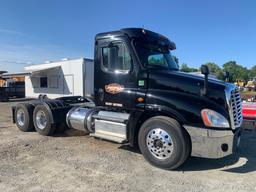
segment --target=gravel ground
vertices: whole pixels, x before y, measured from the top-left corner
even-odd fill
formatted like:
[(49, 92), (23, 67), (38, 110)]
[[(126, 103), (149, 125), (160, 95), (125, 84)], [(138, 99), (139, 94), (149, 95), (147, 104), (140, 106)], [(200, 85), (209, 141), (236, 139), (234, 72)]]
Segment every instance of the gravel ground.
[(251, 192), (256, 191), (256, 134), (252, 132), (245, 132), (242, 138), (241, 147), (236, 154), (219, 160), (213, 160), (198, 158), (190, 158), (188, 162), (178, 170), (174, 171), (167, 171), (156, 168), (148, 164), (137, 150), (131, 149), (130, 147), (99, 140), (85, 135), (81, 132), (74, 130), (68, 130), (64, 134), (51, 137), (40, 136), (35, 132), (24, 133), (18, 130), (15, 125), (11, 123), (11, 117), (10, 106), (15, 105), (15, 101), (8, 103), (0, 103), (0, 192), (6, 192), (13, 191), (22, 192), (41, 191), (39, 192), (62, 191), (69, 191), (74, 192), (87, 191), (180, 191), (191, 191), (195, 192), (200, 191), (246, 191)]

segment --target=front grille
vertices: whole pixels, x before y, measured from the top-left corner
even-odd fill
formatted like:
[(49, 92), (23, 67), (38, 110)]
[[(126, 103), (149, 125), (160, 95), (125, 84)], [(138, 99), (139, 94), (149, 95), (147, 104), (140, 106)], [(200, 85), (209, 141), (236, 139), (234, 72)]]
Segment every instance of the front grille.
[(232, 90), (230, 96), (230, 111), (231, 125), (233, 129), (235, 129), (241, 126), (243, 120), (242, 111), (242, 104), (239, 90), (240, 89), (236, 88)]

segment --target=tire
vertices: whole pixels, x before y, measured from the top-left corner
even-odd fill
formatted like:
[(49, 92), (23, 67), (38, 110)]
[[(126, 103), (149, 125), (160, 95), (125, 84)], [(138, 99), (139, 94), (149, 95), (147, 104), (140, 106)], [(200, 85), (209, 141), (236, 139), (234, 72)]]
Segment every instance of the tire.
[(34, 107), (32, 105), (25, 103), (20, 103), (16, 106), (14, 116), (15, 114), (15, 121), (17, 126), (21, 131), (26, 132), (34, 130), (33, 117), (33, 111)]
[(189, 136), (186, 132), (175, 119), (163, 116), (157, 116), (149, 119), (143, 123), (139, 131), (138, 141), (140, 149), (145, 159), (151, 164), (157, 167), (164, 169), (172, 170), (177, 168), (183, 164), (188, 158), (191, 152), (191, 144)]
[(40, 104), (36, 106), (34, 111), (33, 114), (33, 120), (34, 126), (36, 130), (40, 135), (49, 136), (53, 135), (56, 129), (56, 127), (53, 123), (52, 120), (52, 116), (51, 111), (48, 110), (45, 105), (41, 104)]

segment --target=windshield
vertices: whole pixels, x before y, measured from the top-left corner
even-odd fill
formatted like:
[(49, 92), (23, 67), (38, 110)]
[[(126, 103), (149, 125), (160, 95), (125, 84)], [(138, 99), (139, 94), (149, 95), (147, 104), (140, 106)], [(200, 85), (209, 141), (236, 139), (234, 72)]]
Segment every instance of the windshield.
[(144, 66), (148, 68), (161, 69), (173, 70), (177, 70), (179, 69), (178, 65), (175, 61), (169, 50), (170, 49), (166, 46), (161, 45), (157, 44), (149, 43), (150, 42), (135, 41), (134, 44), (136, 50), (138, 54), (140, 61), (143, 65)]

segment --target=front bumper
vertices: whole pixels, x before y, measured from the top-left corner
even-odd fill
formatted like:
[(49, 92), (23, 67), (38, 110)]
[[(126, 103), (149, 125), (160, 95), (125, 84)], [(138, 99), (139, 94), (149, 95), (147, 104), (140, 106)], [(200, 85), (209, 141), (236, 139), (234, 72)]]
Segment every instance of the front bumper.
[(240, 144), (240, 140), (241, 130), (236, 130), (234, 134), (233, 131), (229, 130), (215, 130), (196, 127), (188, 126), (184, 126), (184, 127), (190, 135), (192, 147), (191, 156), (202, 157), (207, 158), (211, 158), (215, 159), (224, 157), (233, 153), (239, 145)]

